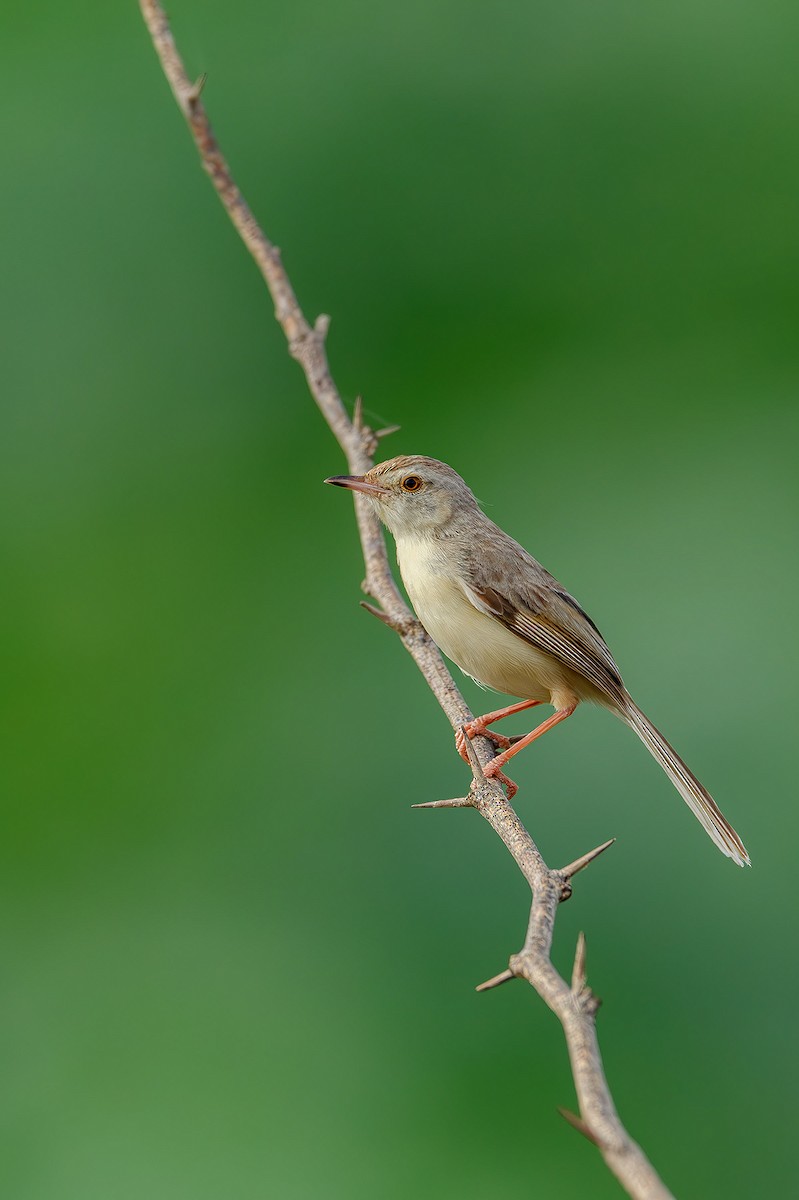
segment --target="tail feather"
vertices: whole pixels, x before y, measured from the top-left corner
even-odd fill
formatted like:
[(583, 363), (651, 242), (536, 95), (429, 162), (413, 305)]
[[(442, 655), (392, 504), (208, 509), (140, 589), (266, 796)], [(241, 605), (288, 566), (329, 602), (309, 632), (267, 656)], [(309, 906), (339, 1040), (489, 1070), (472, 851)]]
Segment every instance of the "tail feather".
[(740, 838), (721, 812), (709, 794), (665, 739), (628, 696), (626, 707), (619, 713), (636, 733), (667, 774), (678, 791), (718, 848), (740, 866), (751, 865), (748, 854)]

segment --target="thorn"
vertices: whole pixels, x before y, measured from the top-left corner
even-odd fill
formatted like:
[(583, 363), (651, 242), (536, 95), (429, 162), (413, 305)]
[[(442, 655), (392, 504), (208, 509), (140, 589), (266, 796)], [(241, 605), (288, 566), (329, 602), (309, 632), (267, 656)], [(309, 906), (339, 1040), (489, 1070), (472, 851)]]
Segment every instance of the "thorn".
[(359, 605), (390, 628), (395, 628), (394, 622), (390, 616), (382, 610), (367, 602), (362, 600)]
[(329, 329), (331, 320), (330, 316), (326, 314), (319, 314), (314, 323), (314, 330), (320, 340), (323, 341), (326, 339)]
[(586, 941), (584, 933), (581, 931), (578, 936), (571, 982), (571, 990), (576, 995), (580, 993), (584, 988), (586, 983)]
[(474, 778), (479, 785), (487, 782), (482, 765), (479, 760), (471, 740), (468, 736), (465, 724), (461, 729), (464, 739), (465, 747)]
[(482, 992), (492, 989), (515, 978), (514, 973), (509, 969), (507, 969), (495, 976), (476, 986), (475, 991)]
[(400, 431), (401, 425), (396, 424), (385, 427), (375, 432), (374, 436), (378, 441), (390, 435)]
[(562, 875), (567, 879), (571, 878), (586, 867), (597, 857), (613, 845), (616, 839), (612, 838), (601, 845), (577, 859), (565, 867), (560, 869), (558, 873)]
[(207, 81), (208, 75), (204, 71), (198, 78), (188, 91), (186, 97), (189, 104), (192, 105), (196, 104), (199, 99)]
[(355, 428), (360, 431), (363, 427), (363, 400), (361, 394), (355, 397), (352, 422)]
[(599, 1141), (591, 1131), (585, 1122), (578, 1116), (569, 1110), (562, 1107), (558, 1107), (558, 1111), (563, 1118), (575, 1129), (594, 1145), (599, 1147)]
[(474, 806), (471, 796), (461, 798), (445, 799), (410, 805), (412, 809), (450, 808), (471, 807)]

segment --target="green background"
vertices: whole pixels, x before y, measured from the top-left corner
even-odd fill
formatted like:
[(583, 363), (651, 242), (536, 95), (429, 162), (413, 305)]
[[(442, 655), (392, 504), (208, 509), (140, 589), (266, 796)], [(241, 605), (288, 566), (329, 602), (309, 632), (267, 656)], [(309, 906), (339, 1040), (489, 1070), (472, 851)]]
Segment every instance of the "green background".
[[(0, 848), (0, 1124), (3, 1194), (18, 1200), (258, 1197), (614, 1197), (620, 1193), (593, 1149), (562, 1122), (555, 1105), (576, 1106), (563, 1041), (553, 1017), (521, 983), (481, 996), (472, 991), (521, 945), (528, 907), (524, 884), (499, 843), (473, 812), (411, 812), (410, 803), (464, 792), (468, 779), (442, 715), (395, 638), (358, 608), (361, 569), (349, 498), (320, 484), (344, 466), (273, 321), (268, 295), (203, 176), (134, 4), (5, 6), (0, 53), (4, 88), (0, 510), (3, 568), (3, 794)], [(517, 762), (518, 808), (553, 865), (616, 835), (619, 843), (583, 877), (557, 922), (555, 962), (568, 971), (578, 930), (585, 929), (606, 1067), (621, 1114), (679, 1197), (743, 1198), (796, 1189), (795, 457), (799, 298), (799, 16), (795, 3), (384, 3), (171, 2), (169, 14), (192, 73), (209, 72), (205, 100), (239, 182), (283, 255), (307, 314), (331, 313), (331, 366), (347, 401), (362, 391), (370, 420), (403, 426), (385, 450), (443, 456), (464, 474), (488, 509), (578, 595), (607, 636), (633, 694), (709, 786), (747, 843), (755, 868), (742, 873), (715, 851), (640, 744), (605, 713), (587, 709)], [(492, 704), (465, 681), (471, 704)]]

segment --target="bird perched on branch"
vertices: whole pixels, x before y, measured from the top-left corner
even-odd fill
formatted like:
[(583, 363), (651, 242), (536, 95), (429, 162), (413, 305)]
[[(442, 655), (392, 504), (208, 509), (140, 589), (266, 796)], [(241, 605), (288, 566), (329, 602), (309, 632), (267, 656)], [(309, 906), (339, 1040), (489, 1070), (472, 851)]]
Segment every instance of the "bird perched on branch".
[[(745, 847), (708, 792), (632, 700), (612, 656), (597, 627), (575, 599), (526, 550), (483, 514), (467, 484), (451, 467), (435, 459), (417, 455), (397, 457), (375, 466), (363, 476), (337, 476), (325, 481), (364, 494), (395, 538), (401, 576), (419, 619), (439, 648), (467, 674), (490, 689), (522, 698), (520, 702), (476, 718), (466, 728), (466, 736), (489, 735), (501, 750), (484, 768), (486, 776), (501, 779), (512, 797), (517, 786), (502, 773), (508, 761), (533, 741), (571, 715), (581, 701), (592, 701), (610, 710), (637, 733), (719, 849), (740, 866), (751, 863)], [(556, 711), (530, 733), (512, 741), (486, 728), (495, 721), (544, 702)], [(455, 736), (459, 752), (467, 758), (462, 732)]]

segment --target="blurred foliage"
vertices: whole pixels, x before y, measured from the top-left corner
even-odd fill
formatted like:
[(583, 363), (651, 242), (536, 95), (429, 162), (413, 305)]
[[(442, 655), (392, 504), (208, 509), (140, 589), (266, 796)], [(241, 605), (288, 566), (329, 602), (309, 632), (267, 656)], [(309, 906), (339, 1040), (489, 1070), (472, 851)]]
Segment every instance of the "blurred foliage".
[[(554, 1112), (575, 1104), (562, 1037), (545, 1007), (520, 984), (477, 997), (472, 986), (501, 968), (524, 934), (526, 894), (501, 846), (472, 814), (410, 812), (412, 801), (459, 793), (468, 783), (441, 715), (394, 638), (358, 609), (360, 565), (348, 498), (320, 486), (343, 463), (272, 320), (269, 298), (201, 172), (134, 5), (45, 3), (3, 14), (5, 202), (2, 255), (5, 398), (0, 413), (0, 542), (4, 559), (3, 824), (0, 852), (3, 1187), (16, 1200), (429, 1197), (618, 1196), (597, 1155)], [(359, 391), (375, 421), (402, 423), (386, 452), (429, 452), (456, 465), (500, 521), (573, 589), (603, 629), (638, 700), (709, 786), (748, 844), (755, 868), (742, 873), (716, 853), (643, 749), (604, 712), (585, 711), (518, 762), (519, 806), (551, 863), (565, 862), (613, 834), (619, 844), (581, 879), (557, 923), (556, 962), (567, 970), (578, 930), (586, 930), (607, 1070), (621, 1112), (676, 1194), (712, 1200), (795, 1191), (795, 736), (793, 732), (797, 402), (799, 292), (797, 7), (793, 4), (457, 3), (172, 2), (169, 13), (191, 71), (210, 73), (204, 99), (242, 188), (280, 247), (308, 316), (330, 312), (332, 368), (348, 401)]]

